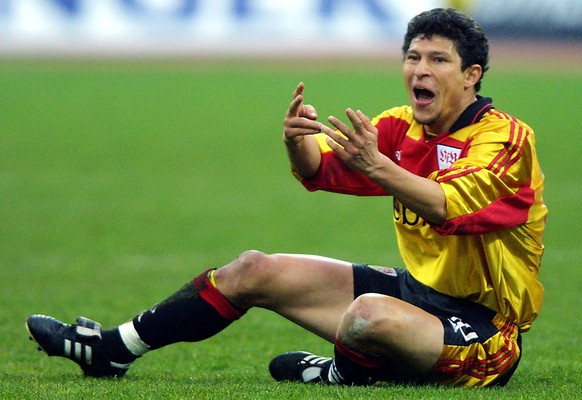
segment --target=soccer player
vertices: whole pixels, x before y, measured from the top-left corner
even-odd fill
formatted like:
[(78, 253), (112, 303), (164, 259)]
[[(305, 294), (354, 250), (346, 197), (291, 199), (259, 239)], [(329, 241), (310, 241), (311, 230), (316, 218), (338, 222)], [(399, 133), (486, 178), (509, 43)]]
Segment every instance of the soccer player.
[(467, 387), (506, 385), (521, 358), (521, 334), (529, 330), (541, 307), (543, 288), (537, 278), (543, 251), (542, 239), (547, 211), (542, 198), (543, 175), (538, 164), (533, 131), (528, 125), (494, 107), (491, 99), (477, 95), (488, 66), (488, 42), (480, 26), (468, 16), (452, 9), (436, 9), (419, 14), (410, 21), (403, 43), (403, 77), (411, 105), (392, 108), (370, 120), (363, 112), (347, 109), (348, 125), (333, 116), (326, 119), (332, 128), (319, 120), (315, 107), (304, 103), (304, 84), (298, 84), (284, 121), (284, 141), (295, 175), (308, 190), (325, 190), (348, 194), (393, 196), (393, 218), (405, 269), (378, 267), (307, 255), (269, 254), (248, 250), (226, 266), (205, 271), (168, 298), (119, 326), (104, 331), (99, 323), (81, 317), (71, 326), (48, 316), (32, 315), (26, 321), (30, 335), (48, 355), (65, 357), (78, 363), (87, 376), (122, 377), (135, 359), (171, 343), (201, 341), (220, 332), (255, 306), (269, 309), (334, 344), (334, 358), (321, 357), (302, 351), (281, 354), (272, 360), (268, 369), (276, 380), (365, 386), (378, 381), (445, 384)]

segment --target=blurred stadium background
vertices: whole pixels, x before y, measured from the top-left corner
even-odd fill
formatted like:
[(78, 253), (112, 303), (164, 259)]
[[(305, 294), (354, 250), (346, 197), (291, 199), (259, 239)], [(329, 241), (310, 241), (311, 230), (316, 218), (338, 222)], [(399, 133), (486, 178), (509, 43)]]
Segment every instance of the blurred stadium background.
[(582, 38), (582, 1), (576, 0), (291, 0), (0, 0), (0, 55), (7, 56), (19, 55), (36, 56), (90, 55), (104, 57), (135, 56), (178, 56), (185, 57), (208, 56), (327, 56), (331, 55), (354, 56), (368, 55), (377, 57), (397, 54), (406, 23), (414, 15), (423, 10), (435, 7), (456, 7), (474, 16), (485, 28), (494, 42), (510, 39), (531, 39), (557, 42), (573, 45)]

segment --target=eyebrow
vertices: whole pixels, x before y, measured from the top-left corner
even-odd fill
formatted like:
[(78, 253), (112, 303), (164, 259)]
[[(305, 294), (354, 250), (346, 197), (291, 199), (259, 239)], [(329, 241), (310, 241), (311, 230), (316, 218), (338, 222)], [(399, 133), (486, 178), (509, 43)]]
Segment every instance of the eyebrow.
[[(452, 56), (451, 53), (444, 51), (440, 51), (436, 50), (438, 51), (431, 51), (427, 54), (432, 57), (439, 56), (450, 57)], [(410, 50), (410, 49), (405, 53), (408, 54), (416, 54), (416, 55), (420, 54), (420, 52), (416, 50)]]

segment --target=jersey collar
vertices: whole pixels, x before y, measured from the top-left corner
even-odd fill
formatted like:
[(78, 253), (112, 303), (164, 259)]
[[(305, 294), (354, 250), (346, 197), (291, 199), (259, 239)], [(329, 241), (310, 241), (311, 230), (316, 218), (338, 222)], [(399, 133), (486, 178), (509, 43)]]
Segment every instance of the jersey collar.
[(466, 108), (450, 129), (449, 133), (455, 132), (470, 125), (474, 124), (480, 121), (484, 114), (495, 107), (492, 104), (492, 99), (488, 97), (483, 97), (478, 95), (477, 100)]

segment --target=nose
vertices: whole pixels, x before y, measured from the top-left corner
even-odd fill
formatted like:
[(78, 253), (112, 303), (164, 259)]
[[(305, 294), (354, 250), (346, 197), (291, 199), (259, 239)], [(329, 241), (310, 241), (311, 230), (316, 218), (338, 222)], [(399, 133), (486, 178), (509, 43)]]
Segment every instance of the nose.
[(426, 58), (422, 57), (418, 61), (415, 67), (414, 72), (415, 74), (418, 78), (430, 75), (431, 71), (427, 61)]

